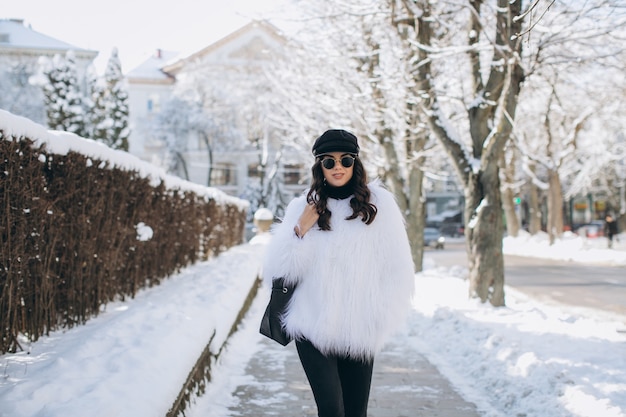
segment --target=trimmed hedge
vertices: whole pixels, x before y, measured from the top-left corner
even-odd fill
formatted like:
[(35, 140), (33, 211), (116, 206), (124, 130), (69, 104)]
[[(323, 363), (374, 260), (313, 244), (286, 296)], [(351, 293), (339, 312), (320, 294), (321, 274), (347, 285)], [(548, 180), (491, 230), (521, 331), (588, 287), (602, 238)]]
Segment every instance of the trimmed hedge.
[[(246, 209), (231, 202), (218, 202), (190, 191), (166, 188), (163, 182), (156, 187), (136, 172), (106, 167), (110, 162), (97, 160), (75, 152), (59, 155), (46, 152), (45, 144), (37, 147), (31, 139), (11, 137), (0, 131), (0, 353), (14, 352), (21, 348), (20, 337), (33, 341), (52, 330), (84, 323), (104, 309), (108, 302), (134, 296), (141, 289), (157, 284), (164, 278), (197, 261), (207, 259), (242, 241), (245, 224)], [(142, 223), (152, 229), (152, 238), (144, 236)]]

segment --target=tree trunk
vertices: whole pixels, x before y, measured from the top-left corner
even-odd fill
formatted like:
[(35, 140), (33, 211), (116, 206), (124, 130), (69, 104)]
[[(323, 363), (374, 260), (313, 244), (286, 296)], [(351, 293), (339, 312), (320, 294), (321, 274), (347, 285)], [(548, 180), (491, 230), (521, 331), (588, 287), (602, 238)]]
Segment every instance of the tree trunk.
[(468, 253), (470, 281), (469, 293), (470, 297), (478, 297), (483, 302), (489, 300), (492, 305), (501, 306), (505, 305), (504, 294), (504, 267), (502, 249), (503, 221), (500, 189), (499, 172), (498, 164), (491, 164), (483, 171), (476, 173), (471, 172), (466, 193), (466, 207), (465, 211), (466, 223), (465, 233)]
[(423, 271), (424, 239), (425, 208), (423, 194), (423, 181), (424, 175), (423, 171), (413, 164), (409, 172), (409, 180), (408, 211), (405, 215), (408, 236), (411, 243), (411, 250), (416, 272)]
[(208, 165), (207, 176), (207, 181), (206, 185), (209, 187), (211, 186), (213, 166), (213, 152), (210, 138), (209, 134), (205, 132), (201, 132), (200, 135), (202, 136), (207, 152)]
[(551, 170), (548, 174), (549, 185), (548, 196), (548, 222), (547, 227), (551, 246), (556, 239), (562, 236), (563, 232), (563, 213), (562, 209), (563, 205), (563, 198), (560, 177), (558, 171)]
[(407, 185), (405, 190), (405, 184), (398, 168), (400, 163), (397, 153), (392, 140), (385, 140), (385, 134), (391, 134), (391, 130), (383, 129), (384, 133), (380, 133), (379, 139), (385, 153), (385, 158), (392, 168), (386, 177), (387, 183), (391, 191), (395, 196), (400, 209), (405, 217), (407, 233), (410, 243), (413, 260), (416, 272), (422, 271), (423, 267), (424, 240), (423, 231), (425, 215), (423, 192), (423, 173), (420, 167), (423, 162), (423, 157), (418, 159), (407, 167), (408, 173)]
[[(504, 292), (504, 266), (502, 248), (503, 226), (503, 217), (499, 173), (499, 161), (511, 134), (521, 85), (524, 75), (520, 65), (512, 63), (511, 56), (507, 56), (505, 48), (495, 48), (492, 62), (496, 63), (500, 60), (509, 62), (504, 71), (498, 70), (494, 64), (484, 85), (478, 67), (474, 66), (473, 77), (475, 94), (482, 100), (487, 101), (491, 98), (498, 101), (495, 106), (470, 106), (468, 113), (473, 156), (480, 160), (480, 168), (468, 171), (466, 186), (466, 201), (472, 202), (466, 206), (466, 214), (469, 218), (471, 227), (465, 229), (470, 261), (470, 296), (480, 298), (482, 302), (489, 300), (492, 305), (501, 306), (505, 305)], [(498, 0), (496, 45), (505, 45), (513, 51), (521, 52), (521, 45), (512, 40), (512, 34), (521, 32), (521, 23), (513, 18), (521, 13), (521, 2), (510, 2), (506, 0)], [(478, 34), (481, 30), (480, 11), (481, 2), (474, 2), (475, 13), (472, 15), (471, 26)], [(474, 61), (478, 57), (470, 50), (470, 61)]]
[(182, 176), (185, 180), (189, 181), (189, 175), (187, 166), (187, 162), (185, 159), (184, 155), (180, 152), (176, 152), (174, 156), (176, 160), (175, 166), (177, 171), (178, 175), (182, 175)]
[(520, 225), (518, 216), (516, 210), (516, 205), (514, 201), (515, 196), (513, 190), (508, 187), (503, 190), (502, 195), (502, 201), (503, 209), (506, 221), (507, 236), (516, 237), (519, 235)]
[[(424, 240), (423, 233), (425, 214), (423, 192), (423, 173), (421, 168), (425, 157), (415, 157), (424, 147), (427, 141), (427, 135), (418, 136), (414, 133), (415, 127), (421, 123), (419, 111), (415, 111), (413, 104), (408, 104), (406, 122), (408, 127), (402, 140), (405, 145), (405, 159), (401, 161), (396, 145), (397, 140), (392, 140), (397, 133), (385, 124), (385, 117), (381, 117), (375, 134), (384, 152), (388, 168), (384, 175), (387, 184), (395, 196), (406, 222), (407, 233), (411, 248), (412, 256), (416, 272), (422, 271), (423, 267)], [(369, 36), (366, 40), (371, 50), (367, 63), (366, 70), (371, 81), (372, 91), (372, 98), (382, 115), (388, 108), (384, 92), (380, 89), (377, 81), (379, 77), (380, 69), (379, 52), (380, 46)], [(411, 49), (405, 60), (410, 61), (416, 49)], [(406, 178), (402, 173), (406, 171)], [(402, 170), (403, 165), (406, 169)]]
[[(538, 188), (535, 184), (532, 179), (528, 184), (528, 198), (529, 196), (528, 207), (529, 207), (528, 212), (529, 217), (528, 220), (528, 230), (531, 235), (534, 235), (541, 231), (541, 212), (540, 205), (539, 192)], [(535, 164), (530, 164), (529, 167), (530, 171), (534, 174), (530, 177), (534, 177), (535, 168)]]
[(514, 201), (515, 193), (511, 186), (515, 180), (515, 165), (514, 150), (510, 161), (507, 161), (505, 156), (502, 157), (501, 166), (504, 167), (504, 172), (505, 184), (502, 191), (502, 201), (506, 222), (507, 234), (508, 236), (517, 237), (519, 234), (520, 225), (518, 216), (516, 210), (516, 206)]

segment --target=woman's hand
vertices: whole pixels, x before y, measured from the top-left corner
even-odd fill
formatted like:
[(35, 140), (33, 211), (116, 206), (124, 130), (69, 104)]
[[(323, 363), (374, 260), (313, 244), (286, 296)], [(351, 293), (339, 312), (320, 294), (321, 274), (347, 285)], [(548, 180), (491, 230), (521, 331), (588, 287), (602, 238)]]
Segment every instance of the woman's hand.
[(319, 215), (315, 206), (311, 204), (307, 204), (296, 225), (294, 229), (295, 234), (300, 238), (302, 238), (316, 223), (318, 221)]

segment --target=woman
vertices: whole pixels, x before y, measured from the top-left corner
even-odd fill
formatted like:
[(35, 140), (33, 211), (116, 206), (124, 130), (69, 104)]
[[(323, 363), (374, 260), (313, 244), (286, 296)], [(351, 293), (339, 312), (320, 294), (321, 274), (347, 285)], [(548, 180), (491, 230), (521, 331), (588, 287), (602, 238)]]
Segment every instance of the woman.
[(283, 221), (274, 229), (264, 264), (264, 279), (268, 282), (277, 277), (284, 277), (286, 282), (297, 285), (282, 321), (287, 333), (294, 338), (301, 363), (311, 386), (320, 417), (366, 417), (374, 357), (389, 336), (402, 324), (410, 306), (410, 299), (413, 291), (414, 267), (402, 215), (391, 193), (375, 183), (367, 183), (365, 170), (359, 158), (359, 146), (356, 136), (344, 130), (328, 130), (315, 141), (312, 149), (315, 159), (312, 169), (313, 181), (307, 195), (296, 198), (287, 207)]

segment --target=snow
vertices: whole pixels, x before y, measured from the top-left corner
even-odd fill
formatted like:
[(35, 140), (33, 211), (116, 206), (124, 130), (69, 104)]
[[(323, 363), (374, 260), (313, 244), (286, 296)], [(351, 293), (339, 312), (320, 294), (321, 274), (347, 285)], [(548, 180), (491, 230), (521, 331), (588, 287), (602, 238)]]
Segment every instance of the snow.
[[(262, 234), (212, 260), (191, 266), (153, 288), (141, 291), (135, 299), (109, 303), (99, 316), (83, 326), (56, 332), (33, 343), (22, 342), (27, 351), (0, 356), (0, 416), (142, 416), (165, 415), (198, 356), (214, 332), (213, 353), (222, 345), (244, 299), (257, 278), (268, 234)], [(460, 265), (449, 268), (438, 267), (427, 255), (424, 272), (416, 274), (416, 293), (413, 312), (405, 329), (397, 338), (429, 358), (465, 398), (475, 403), (485, 417), (531, 416), (554, 417), (568, 416), (611, 417), (626, 416), (626, 349), (625, 317), (594, 310), (541, 303), (507, 286), (507, 306), (497, 309), (467, 298), (466, 266)], [(266, 299), (265, 292), (261, 292), (246, 319), (213, 368), (212, 381), (198, 403), (220, 404), (209, 415), (217, 417), (228, 415), (226, 406), (237, 385), (246, 380), (245, 363), (259, 348), (258, 325)], [(550, 251), (541, 250), (543, 256), (587, 262), (595, 256), (607, 259), (610, 253), (617, 264), (626, 265), (626, 237), (622, 234), (617, 250), (605, 249), (606, 241), (598, 238), (596, 245), (573, 244), (575, 237), (557, 241)], [(538, 255), (529, 241), (543, 245), (547, 238), (523, 236), (519, 238), (506, 238), (504, 248), (507, 253)]]
[(48, 130), (44, 127), (25, 118), (0, 109), (0, 130), (7, 136), (0, 140), (20, 140), (24, 137), (31, 139), (36, 147), (45, 145), (47, 152), (59, 155), (65, 155), (69, 152), (77, 152), (89, 158), (87, 164), (92, 164), (94, 160), (101, 160), (99, 168), (117, 168), (123, 170), (136, 172), (138, 176), (148, 179), (152, 185), (156, 186), (163, 182), (166, 188), (173, 190), (180, 190), (193, 192), (208, 199), (213, 199), (220, 204), (229, 203), (234, 204), (242, 209), (247, 209), (248, 202), (238, 198), (229, 196), (220, 190), (189, 182), (175, 176), (167, 174), (165, 170), (142, 160), (130, 153), (110, 148), (103, 144), (90, 139), (86, 139), (68, 132)]
[[(234, 247), (214, 259), (191, 266), (153, 288), (141, 290), (133, 300), (111, 302), (102, 308), (101, 314), (84, 325), (57, 331), (32, 343), (21, 340), (24, 351), (0, 356), (0, 417), (147, 416), (165, 415), (200, 354), (209, 342), (212, 353), (220, 351), (246, 297), (259, 274), (268, 235), (263, 233), (244, 245)], [(417, 274), (414, 310), (398, 340), (425, 356), (445, 375), (466, 399), (476, 403), (484, 417), (533, 416), (626, 417), (626, 317), (601, 311), (542, 303), (507, 286), (507, 306), (497, 309), (467, 298), (466, 265), (442, 268), (426, 256), (424, 272)], [(2, 140), (21, 140), (22, 136), (36, 138), (36, 145), (45, 144), (52, 155), (76, 151), (101, 162), (103, 170), (113, 166), (134, 171), (156, 182), (164, 181), (168, 187), (187, 189), (225, 201), (247, 204), (217, 191), (183, 181), (129, 154), (68, 133), (49, 131), (31, 121), (0, 110), (0, 129), (13, 136)], [(567, 233), (551, 247), (545, 234), (531, 236), (523, 232), (518, 238), (504, 238), (504, 253), (580, 262), (626, 266), (626, 235), (622, 234), (612, 250), (606, 249), (606, 238), (586, 239)], [(227, 403), (238, 382), (244, 380), (245, 361), (259, 349), (258, 323), (266, 292), (261, 292), (243, 325), (216, 364), (203, 401)], [(152, 231), (149, 225), (137, 223), (137, 240), (150, 240)], [(212, 416), (227, 417), (227, 407), (215, 407)]]
[(149, 226), (144, 223), (144, 222), (140, 222), (136, 225), (137, 235), (137, 240), (142, 241), (150, 241), (153, 235), (153, 229)]
[(10, 46), (18, 48), (39, 49), (56, 49), (65, 50), (69, 48), (76, 50), (76, 47), (67, 43), (50, 37), (37, 31), (27, 27), (21, 22), (3, 18), (0, 22), (0, 29), (3, 34), (7, 35), (10, 42)]
[(266, 208), (259, 208), (254, 214), (254, 219), (257, 220), (272, 220), (274, 217), (273, 213), (268, 209)]
[(605, 238), (591, 239), (584, 239), (571, 232), (565, 232), (560, 240), (558, 245), (550, 246), (547, 233), (541, 232), (533, 236), (526, 232), (521, 231), (519, 237), (514, 239), (508, 238), (504, 238), (503, 245), (505, 252), (512, 255), (517, 254), (524, 256), (529, 256), (567, 261), (572, 261), (592, 263), (604, 263), (616, 266), (622, 265), (626, 265), (626, 243), (623, 238), (614, 242), (614, 247), (623, 251), (616, 251), (606, 250), (607, 242)]
[(239, 311), (233, 307), (242, 305), (259, 272), (261, 250), (255, 250), (254, 244), (234, 248), (212, 261), (197, 264), (164, 281), (159, 286), (140, 292), (133, 300), (109, 303), (99, 316), (83, 326), (56, 332), (29, 345), (27, 351), (1, 356), (2, 376), (0, 383), (0, 417), (35, 416), (148, 416), (165, 415), (198, 357), (215, 332), (212, 345), (218, 347), (223, 344)]
[(169, 75), (162, 71), (161, 69), (169, 63), (175, 62), (179, 58), (180, 52), (159, 50), (158, 52), (150, 56), (142, 63), (128, 72), (126, 76), (132, 79), (140, 79), (145, 78), (154, 80), (157, 79), (168, 80)]
[[(495, 309), (466, 298), (466, 283), (452, 274), (444, 277), (435, 269), (426, 271), (417, 282), (416, 314), (413, 315), (408, 334), (416, 337), (408, 338), (418, 350), (427, 352), (427, 356), (469, 399), (488, 412), (482, 415), (505, 416), (623, 416), (626, 411), (626, 359), (623, 354), (626, 343), (626, 335), (618, 331), (625, 329), (623, 321), (592, 317), (584, 313), (542, 304), (525, 296), (511, 288), (507, 288), (507, 308)], [(586, 407), (591, 407), (592, 412), (587, 412)]]
[(43, 0), (21, 0), (12, 2), (3, 2), (1, 13), (2, 17), (21, 18), (36, 31), (78, 47), (100, 52), (95, 61), (99, 74), (104, 71), (110, 51), (116, 46), (119, 50), (124, 68), (134, 68), (146, 59), (155, 49), (180, 50), (184, 47), (184, 53), (197, 51), (244, 25), (252, 19), (261, 19), (285, 3), (285, 0), (233, 0), (226, 2), (200, 2), (187, 0), (181, 3), (176, 3), (177, 7), (167, 7), (155, 8), (154, 3), (143, 0), (136, 0), (132, 2), (121, 0), (112, 0), (95, 12), (81, 0), (58, 0), (54, 2)]

